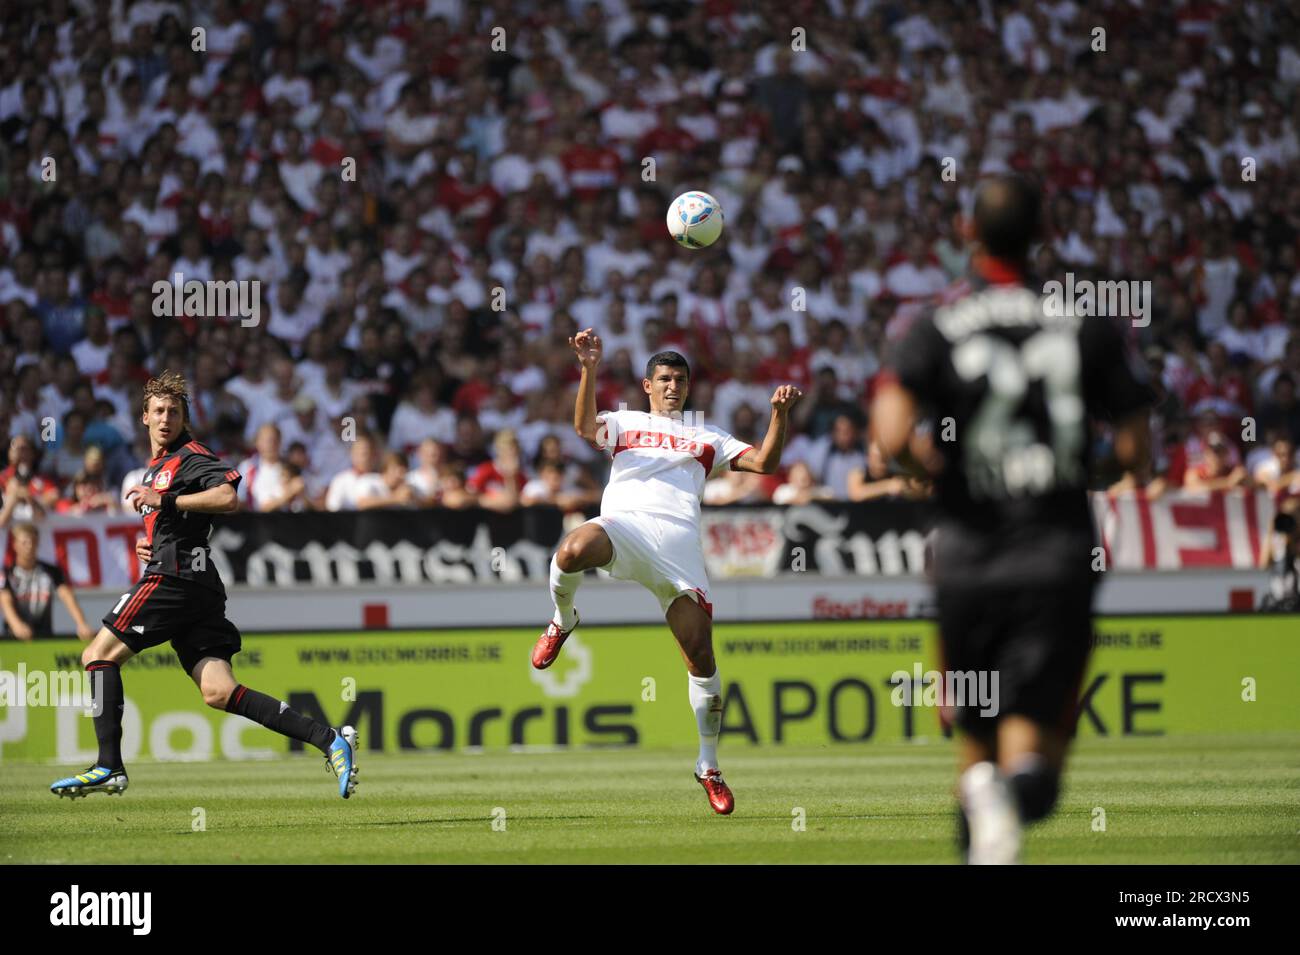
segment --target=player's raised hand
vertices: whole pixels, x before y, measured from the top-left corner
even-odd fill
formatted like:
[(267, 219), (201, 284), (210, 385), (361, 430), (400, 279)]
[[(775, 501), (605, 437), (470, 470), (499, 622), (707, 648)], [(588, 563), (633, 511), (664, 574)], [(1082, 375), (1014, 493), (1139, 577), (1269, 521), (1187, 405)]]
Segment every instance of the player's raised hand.
[(802, 397), (802, 392), (796, 387), (792, 385), (782, 385), (777, 387), (770, 401), (773, 408), (779, 412), (788, 412), (793, 405)]
[(594, 369), (601, 359), (603, 354), (603, 344), (599, 336), (594, 333), (593, 329), (587, 328), (569, 338), (569, 343), (577, 356), (581, 365), (588, 370)]

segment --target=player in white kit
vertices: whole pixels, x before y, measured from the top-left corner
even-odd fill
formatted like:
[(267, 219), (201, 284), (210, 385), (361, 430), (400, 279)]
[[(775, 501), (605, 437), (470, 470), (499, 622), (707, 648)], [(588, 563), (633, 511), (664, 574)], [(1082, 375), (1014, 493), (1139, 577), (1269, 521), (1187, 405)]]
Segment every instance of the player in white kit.
[(532, 651), (532, 665), (540, 670), (550, 666), (579, 621), (573, 598), (586, 569), (605, 568), (613, 577), (641, 582), (659, 600), (689, 672), (689, 698), (699, 728), (700, 750), (694, 774), (707, 793), (711, 807), (720, 815), (732, 812), (735, 802), (717, 764), (717, 745), (722, 719), (722, 688), (712, 649), (712, 612), (701, 542), (700, 501), (706, 479), (726, 469), (771, 475), (778, 470), (786, 435), (789, 410), (802, 395), (793, 385), (778, 386), (771, 399), (771, 422), (758, 450), (713, 426), (695, 424), (682, 413), (690, 389), (688, 362), (677, 352), (661, 352), (649, 360), (642, 386), (649, 399), (650, 412), (621, 410), (597, 414), (595, 395), (596, 368), (602, 356), (602, 340), (589, 328), (569, 339), (582, 368), (574, 421), (576, 433), (613, 456), (611, 472), (599, 515), (565, 536), (551, 562), (550, 589), (556, 612)]

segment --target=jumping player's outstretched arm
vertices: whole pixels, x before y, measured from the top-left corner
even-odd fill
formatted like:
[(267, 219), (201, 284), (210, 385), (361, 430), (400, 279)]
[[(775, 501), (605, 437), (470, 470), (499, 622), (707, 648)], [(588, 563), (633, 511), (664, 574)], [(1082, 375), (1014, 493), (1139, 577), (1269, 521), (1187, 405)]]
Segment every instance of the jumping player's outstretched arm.
[(581, 378), (575, 407), (574, 420), (575, 431), (585, 440), (592, 442), (596, 440), (598, 427), (595, 388), (596, 368), (602, 357), (603, 345), (598, 335), (589, 327), (568, 340), (581, 365)]
[(777, 388), (770, 400), (772, 410), (770, 422), (761, 447), (753, 454), (745, 454), (732, 460), (731, 464), (732, 470), (752, 473), (773, 474), (779, 469), (787, 431), (790, 410), (803, 394), (794, 385), (782, 385)]

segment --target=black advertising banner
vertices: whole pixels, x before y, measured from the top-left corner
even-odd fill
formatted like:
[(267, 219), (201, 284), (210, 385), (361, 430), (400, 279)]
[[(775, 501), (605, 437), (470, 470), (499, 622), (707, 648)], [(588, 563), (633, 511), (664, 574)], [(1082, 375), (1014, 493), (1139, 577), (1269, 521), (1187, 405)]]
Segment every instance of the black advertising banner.
[[(465, 584), (490, 581), (546, 580), (551, 555), (566, 531), (566, 517), (555, 508), (539, 507), (500, 513), (482, 509), (235, 515), (220, 522), (211, 537), (212, 557), (227, 582), (263, 588), (290, 584), (314, 586)], [(734, 507), (705, 509), (702, 536), (708, 570), (715, 579), (805, 571), (831, 576), (921, 573), (928, 508), (915, 502), (892, 502), (870, 507), (832, 504), (789, 507)]]
[(210, 540), (213, 559), (227, 582), (264, 588), (291, 584), (316, 586), (466, 584), (489, 581), (546, 580), (551, 555), (564, 534), (564, 514), (555, 508), (538, 507), (502, 513), (483, 509), (384, 510), (351, 512), (236, 514), (219, 522)]
[[(253, 587), (465, 584), (546, 579), (550, 558), (567, 529), (583, 521), (583, 516), (535, 506), (503, 513), (480, 508), (288, 513), (240, 513), (217, 518), (210, 541), (210, 558), (226, 583)], [(923, 571), (925, 535), (931, 520), (932, 504), (898, 500), (865, 504), (833, 503), (784, 507), (756, 505), (703, 508), (702, 545), (710, 578), (769, 577), (792, 570), (830, 577), (917, 574)], [(141, 574), (133, 547), (143, 529), (133, 515), (92, 515), (83, 517), (53, 516), (44, 522), (39, 556), (60, 564), (74, 587), (128, 588)]]

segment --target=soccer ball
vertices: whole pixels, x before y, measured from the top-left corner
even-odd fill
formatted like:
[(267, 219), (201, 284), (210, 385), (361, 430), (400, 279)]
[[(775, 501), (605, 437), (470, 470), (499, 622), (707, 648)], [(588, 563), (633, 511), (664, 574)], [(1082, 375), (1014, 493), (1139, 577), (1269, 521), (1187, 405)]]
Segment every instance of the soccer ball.
[(713, 244), (720, 235), (723, 227), (723, 212), (717, 200), (706, 192), (691, 191), (679, 195), (670, 205), (667, 216), (668, 231), (678, 244), (691, 249), (700, 249)]

